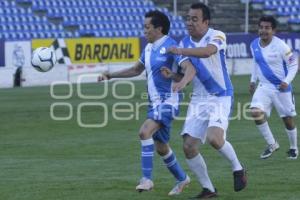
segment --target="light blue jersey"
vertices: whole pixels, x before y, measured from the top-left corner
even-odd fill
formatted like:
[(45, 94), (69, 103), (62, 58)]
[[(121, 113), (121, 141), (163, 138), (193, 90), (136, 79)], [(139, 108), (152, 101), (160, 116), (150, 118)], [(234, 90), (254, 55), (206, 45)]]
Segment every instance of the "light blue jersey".
[(188, 48), (205, 47), (210, 44), (211, 44), (217, 47), (218, 51), (214, 54), (207, 58), (202, 58), (190, 57), (191, 62), (195, 66), (196, 70), (196, 75), (193, 81), (193, 95), (198, 97), (205, 98), (212, 95), (215, 96), (233, 96), (233, 88), (227, 70), (226, 61), (225, 63), (226, 55), (225, 56), (226, 48), (226, 37), (224, 33), (213, 29), (209, 28), (206, 34), (202, 38), (201, 40), (197, 42), (192, 40), (191, 36), (187, 36), (180, 42), (180, 47), (184, 48)]
[(167, 67), (174, 72), (178, 72), (178, 65), (189, 58), (167, 53), (166, 52), (167, 49), (172, 46), (178, 46), (175, 40), (167, 36), (164, 36), (152, 44), (152, 43), (147, 44), (140, 58), (140, 62), (144, 64), (146, 70), (147, 78), (147, 87), (149, 98), (150, 105), (149, 105), (147, 114), (147, 118), (158, 122), (163, 125), (153, 136), (153, 139), (159, 141), (163, 143), (167, 143), (170, 138), (170, 133), (171, 123), (175, 116), (179, 115), (179, 103), (181, 99), (179, 92), (173, 92), (172, 88), (173, 80), (162, 76), (160, 69), (163, 67)]
[(179, 104), (180, 98), (178, 93), (172, 91), (172, 86), (173, 80), (169, 79), (163, 77), (160, 70), (162, 66), (167, 67), (173, 71), (173, 72), (177, 72), (178, 68), (177, 66), (183, 61), (187, 59), (180, 56), (171, 54), (166, 52), (167, 49), (172, 46), (178, 46), (175, 40), (167, 36), (165, 36), (153, 43), (148, 43), (141, 55), (140, 62), (144, 64), (146, 70), (147, 78), (147, 86), (149, 97), (149, 101), (154, 108), (162, 103), (171, 105), (177, 109)]

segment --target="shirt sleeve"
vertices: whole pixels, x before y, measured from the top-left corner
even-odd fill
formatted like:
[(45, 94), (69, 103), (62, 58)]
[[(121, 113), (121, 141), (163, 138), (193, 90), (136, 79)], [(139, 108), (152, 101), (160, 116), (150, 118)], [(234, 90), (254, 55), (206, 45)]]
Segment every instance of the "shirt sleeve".
[[(188, 59), (188, 57), (187, 56), (179, 55), (175, 55), (174, 53), (175, 58), (174, 58), (177, 64), (180, 66), (182, 62)], [(178, 44), (180, 45), (177, 45), (177, 48), (184, 48), (183, 42), (182, 41)]]
[(224, 33), (220, 31), (216, 31), (215, 35), (214, 33), (213, 35), (210, 39), (208, 43), (209, 44), (211, 44), (217, 47), (218, 51), (223, 50), (227, 49), (226, 48), (226, 37)]
[(288, 45), (284, 43), (282, 43), (281, 54), (282, 57), (286, 64), (287, 70), (287, 74), (283, 82), (290, 84), (296, 75), (296, 74), (298, 70), (298, 64), (297, 59), (295, 53), (293, 53)]

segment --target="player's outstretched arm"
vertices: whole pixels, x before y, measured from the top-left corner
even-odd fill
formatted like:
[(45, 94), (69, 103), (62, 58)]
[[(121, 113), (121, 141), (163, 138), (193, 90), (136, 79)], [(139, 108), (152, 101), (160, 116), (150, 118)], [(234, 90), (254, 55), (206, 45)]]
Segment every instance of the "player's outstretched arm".
[(108, 72), (103, 73), (99, 76), (98, 81), (108, 80), (112, 78), (126, 78), (136, 76), (141, 74), (144, 70), (145, 69), (143, 64), (142, 63), (138, 61), (132, 67), (119, 71), (110, 73)]
[(168, 78), (174, 80), (176, 82), (178, 82), (182, 79), (183, 75), (181, 74), (172, 72), (169, 68), (165, 67), (163, 67), (160, 69), (162, 74), (165, 78)]
[(181, 67), (182, 67), (184, 71), (184, 75), (180, 81), (181, 82), (174, 83), (173, 86), (173, 91), (179, 91), (183, 89), (183, 88), (187, 86), (187, 84), (191, 82), (196, 74), (196, 70), (195, 68), (189, 60), (188, 60), (181, 62)]
[(217, 52), (217, 47), (214, 45), (210, 44), (205, 47), (189, 48), (183, 48), (171, 47), (168, 49), (167, 50), (168, 53), (176, 54), (177, 55), (192, 56), (201, 58), (205, 58), (209, 57)]

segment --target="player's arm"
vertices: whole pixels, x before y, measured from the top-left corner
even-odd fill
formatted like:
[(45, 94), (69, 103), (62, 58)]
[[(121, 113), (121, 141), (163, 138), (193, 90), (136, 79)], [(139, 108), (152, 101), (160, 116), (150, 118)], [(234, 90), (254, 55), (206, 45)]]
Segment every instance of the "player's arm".
[(196, 70), (192, 63), (188, 60), (184, 60), (186, 61), (181, 62), (180, 66), (181, 66), (184, 72), (184, 74), (180, 81), (173, 84), (173, 91), (179, 91), (183, 89), (188, 83), (192, 81), (196, 73)]
[(176, 73), (171, 71), (172, 70), (167, 67), (163, 67), (160, 69), (162, 74), (165, 78), (169, 78), (175, 81), (176, 82), (178, 82), (182, 79), (183, 75), (183, 74)]
[(126, 78), (136, 76), (141, 74), (144, 70), (145, 69), (144, 64), (139, 61), (132, 66), (132, 67), (125, 69), (124, 69), (120, 71), (112, 72), (113, 73), (106, 72), (101, 75), (98, 80), (100, 81), (104, 80), (108, 80), (112, 78)]
[[(254, 62), (251, 73), (251, 77), (249, 86), (249, 90), (250, 94), (254, 94), (256, 87), (256, 83), (258, 79), (257, 71), (257, 67), (255, 63), (255, 59), (253, 57), (253, 64)], [(253, 52), (252, 55), (254, 56)], [(252, 53), (252, 48), (251, 51)]]
[(283, 89), (287, 88), (290, 83), (292, 82), (296, 75), (298, 70), (298, 65), (296, 56), (290, 50), (283, 54), (287, 67), (287, 74), (285, 78), (282, 82), (280, 86), (281, 89)]
[(207, 58), (215, 54), (219, 51), (227, 49), (226, 48), (226, 37), (224, 33), (220, 31), (216, 31), (209, 40), (206, 47), (185, 48), (181, 45), (181, 48), (172, 47), (169, 49), (167, 51), (174, 54), (178, 54), (180, 55), (194, 57), (203, 58)]
[(211, 44), (209, 44), (205, 47), (188, 48), (184, 48), (170, 47), (167, 51), (167, 52), (179, 55), (188, 56), (198, 57), (201, 58), (205, 58), (209, 57), (214, 54), (218, 51), (218, 49), (215, 45)]
[(253, 68), (251, 74), (251, 78), (249, 86), (249, 90), (250, 94), (251, 94), (253, 95), (255, 91), (256, 87), (257, 77), (256, 70), (256, 66), (253, 66)]

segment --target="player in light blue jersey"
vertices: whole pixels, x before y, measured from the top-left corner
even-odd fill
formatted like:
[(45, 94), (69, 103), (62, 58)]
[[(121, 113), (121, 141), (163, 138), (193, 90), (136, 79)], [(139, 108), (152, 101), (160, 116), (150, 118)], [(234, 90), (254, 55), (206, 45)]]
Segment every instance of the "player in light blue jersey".
[[(254, 61), (254, 65), (251, 78), (250, 89), (251, 94), (254, 93), (251, 104), (251, 112), (257, 127), (267, 143), (267, 147), (260, 156), (263, 160), (271, 156), (273, 152), (279, 149), (279, 143), (275, 140), (267, 121), (265, 117), (269, 117), (273, 106), (275, 107), (279, 115), (283, 120), (290, 143), (290, 147), (286, 154), (289, 159), (297, 159), (298, 155), (297, 136), (297, 129), (293, 118), (296, 116), (295, 106), (291, 83), (295, 76), (298, 70), (297, 59), (293, 54), (289, 46), (280, 39), (274, 35), (276, 27), (276, 21), (274, 17), (270, 16), (262, 16), (259, 21), (259, 30), (258, 28), (259, 37), (254, 40), (251, 44), (251, 49)], [(256, 83), (259, 79), (259, 83), (256, 89)]]
[[(200, 143), (204, 144), (206, 141), (223, 155), (230, 163), (232, 168), (234, 180), (234, 191), (240, 191), (246, 187), (247, 180), (245, 170), (240, 163), (232, 146), (226, 139), (226, 133), (233, 100), (233, 88), (227, 70), (225, 62), (226, 41), (226, 37), (223, 32), (209, 28), (210, 12), (208, 7), (204, 4), (200, 3), (196, 3), (191, 6), (186, 19), (186, 23), (189, 35), (183, 39), (178, 47), (172, 47), (167, 51), (179, 55), (188, 56), (196, 69), (196, 74), (193, 80), (193, 93), (182, 132), (183, 140), (183, 147), (187, 163), (190, 169), (194, 172), (203, 188), (202, 192), (195, 197), (196, 199), (209, 198), (217, 196), (217, 192), (208, 175), (206, 164), (198, 149)], [(175, 74), (164, 68), (161, 72), (167, 77), (172, 77), (176, 80), (181, 80), (180, 74)], [(174, 87), (175, 90), (179, 90), (185, 87), (185, 82), (180, 81)], [(183, 77), (189, 74), (186, 72)]]
[(188, 59), (181, 56), (174, 55), (166, 52), (168, 48), (177, 44), (175, 40), (167, 36), (170, 26), (170, 22), (167, 16), (161, 12), (157, 11), (151, 11), (145, 14), (144, 29), (144, 33), (148, 43), (143, 51), (139, 61), (131, 68), (116, 72), (103, 74), (102, 79), (137, 76), (146, 70), (147, 80), (147, 87), (149, 99), (149, 104), (147, 118), (141, 126), (139, 133), (141, 144), (141, 159), (142, 177), (139, 184), (135, 187), (137, 191), (150, 191), (153, 187), (152, 175), (153, 167), (153, 156), (155, 148), (169, 170), (177, 180), (175, 187), (169, 192), (169, 195), (177, 195), (181, 193), (183, 189), (191, 180), (179, 164), (173, 152), (168, 143), (170, 136), (171, 123), (174, 117), (178, 114), (179, 110), (180, 94), (172, 91), (173, 81), (162, 76), (160, 72), (160, 67), (165, 66), (172, 71), (176, 71), (178, 64), (192, 75), (184, 80), (186, 83), (190, 81), (195, 73), (195, 70)]

